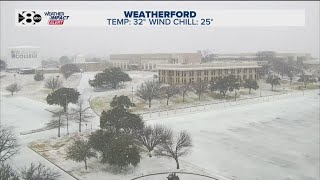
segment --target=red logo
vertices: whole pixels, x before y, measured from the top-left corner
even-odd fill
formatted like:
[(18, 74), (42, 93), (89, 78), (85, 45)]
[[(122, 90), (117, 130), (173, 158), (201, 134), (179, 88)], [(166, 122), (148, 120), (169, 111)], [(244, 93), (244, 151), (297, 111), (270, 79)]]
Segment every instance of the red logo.
[(65, 20), (49, 20), (48, 24), (51, 25), (63, 25), (64, 21)]

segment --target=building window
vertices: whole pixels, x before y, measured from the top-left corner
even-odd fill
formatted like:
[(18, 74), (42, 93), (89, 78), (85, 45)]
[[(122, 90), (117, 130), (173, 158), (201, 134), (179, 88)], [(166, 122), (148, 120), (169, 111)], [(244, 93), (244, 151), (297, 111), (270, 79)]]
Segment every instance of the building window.
[(243, 80), (246, 80), (247, 79), (247, 75), (243, 75)]
[(240, 74), (241, 73), (241, 69), (237, 69), (237, 74)]
[(228, 69), (225, 69), (224, 72), (226, 74), (228, 74)]
[(241, 76), (239, 75), (237, 75), (237, 79), (240, 80), (241, 80)]
[(189, 76), (194, 76), (194, 72), (192, 71), (190, 71), (189, 74)]
[(197, 76), (201, 76), (201, 71), (197, 71)]
[(222, 74), (222, 70), (218, 70), (218, 75), (221, 75)]
[(246, 73), (247, 73), (247, 69), (243, 69), (243, 72)]
[(208, 76), (208, 70), (205, 70), (204, 73), (204, 75)]
[(252, 69), (249, 69), (249, 73), (252, 73)]
[(250, 81), (252, 79), (252, 75), (250, 73), (249, 77)]
[(233, 68), (231, 71), (231, 74), (235, 74), (235, 70)]
[(211, 79), (212, 82), (214, 80), (212, 76)]

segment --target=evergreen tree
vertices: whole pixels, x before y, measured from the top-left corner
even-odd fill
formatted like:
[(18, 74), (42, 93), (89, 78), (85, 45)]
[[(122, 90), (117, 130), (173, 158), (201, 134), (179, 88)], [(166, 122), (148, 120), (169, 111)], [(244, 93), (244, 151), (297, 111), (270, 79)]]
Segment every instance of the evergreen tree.
[(126, 73), (119, 68), (115, 67), (106, 69), (101, 73), (96, 74), (93, 80), (89, 80), (89, 82), (90, 86), (95, 87), (111, 87), (112, 89), (116, 89), (120, 83), (130, 81), (132, 80), (127, 73)]
[(111, 107), (113, 108), (117, 107), (128, 108), (135, 106), (134, 105), (128, 97), (129, 96), (125, 96), (123, 95), (119, 96), (115, 95), (112, 100), (110, 104)]
[(280, 80), (281, 80), (278, 76), (274, 75), (272, 75), (268, 76), (268, 78), (266, 79), (266, 83), (270, 84), (272, 87), (272, 92), (273, 90), (273, 86), (278, 85), (280, 85)]
[(89, 141), (91, 146), (100, 153), (101, 163), (107, 163), (121, 168), (130, 165), (136, 166), (140, 161), (141, 157), (140, 154), (139, 149), (136, 145), (135, 142), (132, 137), (125, 134), (117, 134), (111, 131), (107, 130), (98, 130), (90, 135)]
[(36, 81), (40, 81), (44, 80), (44, 76), (43, 73), (39, 72), (37, 72), (34, 76), (34, 80)]
[(247, 79), (243, 84), (244, 89), (245, 88), (248, 88), (249, 90), (249, 95), (251, 93), (251, 89), (254, 89), (255, 90), (259, 88), (258, 84), (256, 80)]
[(138, 132), (142, 129), (144, 124), (140, 116), (129, 112), (127, 109), (120, 107), (116, 107), (112, 109), (107, 111), (103, 111), (100, 117), (100, 127), (103, 129), (107, 129), (113, 131), (117, 133), (136, 134)]
[(237, 78), (233, 75), (229, 75), (229, 76), (218, 78), (215, 82), (216, 89), (225, 97), (227, 92), (227, 91), (231, 92), (235, 89), (238, 89), (238, 91), (240, 87), (240, 83), (239, 83)]
[(116, 166), (121, 168), (130, 165), (136, 166), (140, 161), (141, 158), (139, 150), (132, 140), (132, 138), (126, 135), (121, 134), (114, 137), (112, 140), (107, 152), (107, 156), (106, 156), (105, 160), (108, 164)]
[(305, 89), (307, 85), (307, 84), (314, 83), (317, 81), (313, 76), (309, 75), (307, 75), (303, 73), (302, 76), (301, 74), (298, 80), (298, 82), (303, 82)]
[(71, 103), (75, 104), (76, 103), (78, 102), (78, 99), (80, 95), (80, 93), (76, 90), (72, 88), (61, 88), (53, 92), (47, 96), (46, 100), (49, 105), (53, 105), (54, 104), (59, 105), (64, 108), (65, 113), (66, 112), (68, 104)]
[(91, 158), (96, 156), (96, 153), (93, 151), (92, 151), (91, 147), (88, 142), (89, 141), (79, 140), (75, 140), (72, 145), (67, 149), (67, 154), (66, 159), (70, 159), (75, 161), (78, 162), (84, 162), (85, 164), (85, 168), (87, 171), (87, 160)]
[(71, 75), (75, 73), (80, 72), (80, 71), (79, 67), (75, 64), (66, 64), (62, 66), (61, 66), (60, 70), (63, 75), (65, 78), (66, 79), (71, 76)]

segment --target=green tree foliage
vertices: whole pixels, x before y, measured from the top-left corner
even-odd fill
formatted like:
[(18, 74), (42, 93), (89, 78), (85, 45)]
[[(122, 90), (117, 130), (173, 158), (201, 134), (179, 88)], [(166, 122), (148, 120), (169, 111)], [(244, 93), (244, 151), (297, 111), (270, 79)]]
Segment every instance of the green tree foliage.
[(123, 134), (117, 134), (113, 132), (104, 130), (98, 130), (90, 135), (89, 140), (89, 141), (93, 148), (99, 152), (100, 152), (101, 157), (101, 163), (107, 163), (121, 168), (130, 165), (136, 166), (140, 161), (141, 158), (139, 150), (132, 138), (133, 137)]
[(243, 87), (246, 88), (250, 89), (249, 90), (249, 95), (251, 93), (251, 89), (254, 89), (255, 90), (259, 88), (258, 84), (256, 80), (248, 79), (243, 83)]
[(170, 173), (168, 177), (166, 178), (169, 180), (180, 180), (180, 178), (178, 177), (179, 176), (175, 174), (177, 173)]
[(150, 82), (147, 82), (139, 86), (136, 95), (137, 93), (137, 96), (146, 101), (148, 101), (149, 107), (150, 109), (152, 100), (157, 99), (161, 97), (161, 84), (159, 82), (155, 82), (154, 81)]
[(119, 68), (115, 67), (106, 69), (101, 73), (96, 74), (93, 80), (89, 80), (89, 84), (93, 87), (111, 87), (112, 89), (116, 89), (120, 83), (130, 81), (132, 80), (127, 73), (126, 73)]
[(199, 81), (201, 82), (197, 82), (192, 84), (192, 88), (194, 91), (194, 93), (198, 95), (198, 99), (200, 100), (202, 95), (207, 92), (208, 87), (208, 83), (204, 81)]
[(44, 74), (40, 72), (37, 72), (34, 76), (34, 80), (36, 81), (40, 81), (44, 80)]
[(270, 84), (272, 88), (272, 92), (273, 91), (273, 87), (276, 85), (280, 85), (281, 84), (280, 81), (281, 80), (280, 77), (279, 77), (275, 75), (271, 75), (267, 77), (269, 78), (266, 79), (266, 83)]
[(314, 76), (308, 75), (307, 75), (303, 73), (302, 76), (301, 74), (298, 80), (298, 82), (303, 82), (305, 89), (307, 85), (308, 84), (317, 82), (316, 78), (312, 77)]
[(149, 157), (152, 157), (151, 153), (154, 149), (154, 148), (172, 138), (172, 130), (163, 125), (153, 125), (155, 126), (147, 125), (149, 126), (145, 126), (139, 134), (138, 137), (138, 141), (147, 149), (149, 153)]
[(155, 150), (155, 154), (158, 156), (168, 157), (169, 158), (173, 158), (176, 162), (176, 168), (178, 169), (180, 168), (179, 161), (179, 157), (183, 156), (189, 153), (192, 146), (192, 141), (191, 136), (185, 131), (183, 131), (179, 133), (176, 138), (173, 138), (172, 136), (165, 142), (161, 143), (157, 149)]
[(229, 75), (229, 76), (218, 78), (215, 82), (216, 89), (221, 95), (222, 93), (225, 98), (227, 91), (231, 92), (235, 89), (239, 90), (240, 86), (239, 80), (233, 75)]
[(121, 134), (121, 135), (116, 136), (112, 141), (109, 148), (107, 153), (106, 162), (110, 164), (121, 168), (130, 165), (136, 166), (140, 161), (141, 158), (139, 150), (137, 146), (133, 143), (132, 138), (126, 135)]
[(140, 116), (136, 114), (130, 113), (127, 109), (120, 107), (116, 107), (112, 109), (107, 111), (103, 111), (100, 117), (100, 128), (110, 130), (117, 133), (135, 134), (138, 132), (142, 129), (144, 124)]
[(66, 64), (62, 66), (61, 66), (60, 70), (63, 75), (65, 78), (66, 79), (71, 76), (71, 75), (75, 73), (80, 72), (80, 71), (79, 67), (75, 64)]
[(60, 106), (64, 108), (64, 112), (66, 112), (68, 104), (70, 103), (75, 104), (78, 102), (78, 99), (80, 95), (80, 93), (76, 90), (72, 88), (61, 88), (53, 92), (47, 96), (46, 100), (49, 105), (51, 105), (55, 104)]
[(91, 147), (88, 142), (89, 141), (81, 140), (75, 140), (71, 146), (67, 148), (67, 154), (66, 159), (70, 159), (77, 162), (84, 162), (85, 164), (85, 168), (87, 171), (87, 160), (91, 158), (96, 156), (96, 153), (93, 151), (92, 151)]
[(14, 92), (16, 93), (20, 91), (21, 90), (21, 86), (20, 86), (16, 83), (12, 83), (14, 84), (10, 84), (10, 85), (6, 87), (6, 90), (10, 92), (11, 94), (12, 96)]
[(170, 98), (178, 94), (179, 92), (179, 90), (177, 86), (173, 84), (169, 84), (169, 85), (162, 86), (160, 90), (162, 95), (166, 100), (167, 106), (169, 103)]
[(117, 96), (118, 95), (114, 96), (110, 104), (111, 107), (113, 108), (117, 107), (128, 108), (135, 106), (134, 105), (128, 97), (129, 96), (123, 96), (125, 95)]
[(61, 65), (72, 63), (72, 60), (67, 56), (63, 56), (59, 58), (59, 61)]

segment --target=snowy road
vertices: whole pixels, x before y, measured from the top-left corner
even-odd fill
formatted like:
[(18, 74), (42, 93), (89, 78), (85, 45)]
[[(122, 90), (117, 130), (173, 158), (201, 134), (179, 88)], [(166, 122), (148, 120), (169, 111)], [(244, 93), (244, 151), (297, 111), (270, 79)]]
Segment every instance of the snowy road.
[(284, 179), (313, 180), (319, 179), (319, 99), (318, 90), (308, 93), (302, 97), (294, 97), (287, 99), (276, 101), (239, 107), (235, 107), (205, 112), (190, 114), (162, 119), (148, 121), (148, 123), (159, 123), (167, 125), (171, 127), (177, 131), (182, 130), (186, 130), (190, 132), (194, 142), (193, 153), (182, 159), (188, 162), (204, 169), (209, 173), (218, 174), (243, 180), (280, 180)]
[(52, 114), (45, 110), (43, 110), (49, 106), (47, 104), (24, 97), (18, 96), (7, 97), (1, 96), (1, 125), (6, 125), (14, 127), (14, 129), (18, 137), (18, 142), (20, 146), (20, 150), (18, 154), (11, 159), (11, 161), (14, 167), (19, 168), (25, 167), (30, 165), (31, 162), (36, 163), (40, 162), (46, 165), (55, 169), (61, 173), (61, 180), (74, 180), (74, 178), (70, 176), (37, 154), (27, 147), (28, 144), (33, 141), (38, 139), (51, 138), (56, 137), (57, 133), (56, 129), (27, 135), (20, 135), (21, 132), (27, 131), (43, 127), (47, 123), (50, 118)]

